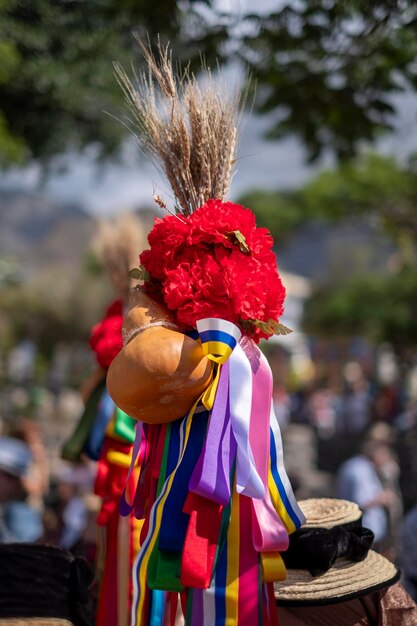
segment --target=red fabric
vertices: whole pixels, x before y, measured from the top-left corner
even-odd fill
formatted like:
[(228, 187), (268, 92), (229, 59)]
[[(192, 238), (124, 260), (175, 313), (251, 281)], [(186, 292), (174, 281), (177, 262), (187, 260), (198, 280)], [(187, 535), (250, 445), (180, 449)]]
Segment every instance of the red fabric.
[[(100, 459), (98, 463), (96, 479), (94, 487), (94, 493), (102, 498), (102, 506), (97, 519), (98, 526), (106, 526), (109, 522), (109, 517), (116, 511), (118, 512), (120, 497), (125, 486), (128, 470), (128, 468), (109, 463), (107, 456), (109, 450), (114, 450), (125, 454), (129, 454), (132, 447), (130, 443), (124, 443), (106, 436), (104, 443)], [(133, 473), (129, 482), (133, 485), (135, 480), (135, 474)]]
[(268, 616), (269, 622), (266, 620), (265, 625), (272, 626), (279, 626), (279, 613), (276, 607), (276, 601), (275, 599), (273, 583), (267, 583), (266, 587), (268, 596)]
[(149, 439), (149, 447), (146, 456), (146, 466), (143, 470), (143, 484), (144, 488), (142, 492), (138, 493), (137, 496), (142, 496), (144, 504), (144, 511), (145, 521), (141, 533), (141, 544), (147, 536), (149, 525), (149, 515), (150, 509), (157, 497), (157, 491), (166, 434), (167, 424), (157, 425), (148, 426), (147, 433), (147, 442)]
[(100, 586), (96, 618), (97, 626), (114, 626), (118, 621), (118, 592), (118, 574), (117, 561), (118, 543), (117, 539), (118, 535), (118, 524), (119, 518), (118, 511), (113, 511), (113, 514), (107, 516), (106, 540), (104, 570)]
[[(100, 459), (98, 463), (98, 469), (94, 489), (95, 493), (102, 498), (102, 506), (97, 518), (97, 525), (106, 528), (105, 560), (98, 601), (96, 620), (97, 626), (113, 626), (118, 623), (118, 560), (120, 547), (119, 542), (119, 525), (120, 521), (119, 508), (119, 502), (121, 494), (126, 484), (128, 468), (111, 463), (107, 460), (107, 454), (111, 449), (128, 455), (132, 447), (130, 443), (124, 443), (106, 436)], [(134, 525), (138, 522), (131, 516), (128, 521), (130, 529), (129, 536), (129, 553), (130, 567), (132, 567), (135, 554), (133, 542)], [(132, 498), (138, 477), (138, 471), (133, 471), (127, 486), (128, 497)], [(129, 613), (131, 608), (132, 596), (132, 580), (129, 581), (129, 589), (126, 589)]]
[(183, 510), (190, 515), (182, 556), (181, 575), (181, 581), (184, 586), (192, 588), (204, 589), (209, 587), (211, 581), (219, 536), (220, 531), (223, 507), (200, 496), (190, 492), (185, 503)]
[(102, 321), (95, 325), (92, 330), (89, 342), (91, 348), (95, 354), (98, 363), (103, 369), (108, 369), (111, 363), (123, 347), (122, 331), (123, 321), (123, 305), (121, 300), (116, 300), (108, 308)]

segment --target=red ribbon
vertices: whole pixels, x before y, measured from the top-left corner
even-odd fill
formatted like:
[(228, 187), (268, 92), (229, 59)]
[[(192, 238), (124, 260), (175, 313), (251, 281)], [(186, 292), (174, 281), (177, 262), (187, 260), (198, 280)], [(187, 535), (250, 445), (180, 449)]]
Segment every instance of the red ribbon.
[(190, 492), (185, 503), (183, 510), (190, 515), (187, 532), (182, 555), (181, 574), (181, 582), (185, 587), (204, 589), (209, 587), (212, 577), (221, 524), (223, 506), (209, 500), (194, 493)]

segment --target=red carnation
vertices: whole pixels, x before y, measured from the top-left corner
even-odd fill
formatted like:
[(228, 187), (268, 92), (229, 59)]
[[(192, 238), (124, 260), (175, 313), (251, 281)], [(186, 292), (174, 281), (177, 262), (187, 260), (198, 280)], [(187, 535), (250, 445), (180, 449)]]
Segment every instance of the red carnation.
[(123, 319), (123, 306), (121, 300), (115, 300), (107, 310), (105, 316), (102, 321), (94, 326), (92, 330), (89, 342), (90, 346), (94, 352), (98, 363), (103, 369), (108, 369), (112, 361), (117, 355), (123, 347), (122, 331)]
[(188, 218), (189, 224), (189, 232), (187, 238), (188, 245), (195, 245), (203, 242), (209, 244), (221, 244), (228, 248), (233, 247), (233, 243), (226, 235), (238, 229), (243, 234), (248, 243), (253, 232), (256, 228), (255, 217), (252, 211), (241, 206), (230, 202), (225, 203), (220, 200), (208, 200), (205, 205), (197, 210)]
[(148, 235), (148, 241), (150, 245), (150, 250), (146, 250), (142, 252), (139, 258), (141, 263), (151, 275), (155, 279), (163, 279), (166, 270), (176, 266), (177, 259), (186, 245), (186, 239), (189, 229), (186, 218), (169, 215), (162, 219), (157, 217), (153, 228)]
[(165, 304), (173, 313), (177, 322), (184, 330), (195, 328), (197, 320), (206, 317), (214, 317), (226, 319), (240, 326), (242, 331), (256, 340), (270, 336), (273, 331), (262, 330), (252, 323), (253, 319), (262, 322), (277, 321), (282, 314), (285, 291), (277, 271), (272, 237), (266, 229), (256, 227), (255, 216), (250, 210), (239, 205), (218, 200), (210, 200), (190, 216), (178, 218), (170, 216), (157, 220), (148, 238), (151, 248), (141, 254), (140, 260), (152, 277), (147, 289), (160, 288)]

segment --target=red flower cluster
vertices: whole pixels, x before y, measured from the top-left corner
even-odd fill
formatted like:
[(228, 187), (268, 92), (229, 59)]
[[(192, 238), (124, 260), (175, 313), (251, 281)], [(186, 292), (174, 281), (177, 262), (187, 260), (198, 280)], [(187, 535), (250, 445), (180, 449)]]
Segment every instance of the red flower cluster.
[(107, 310), (105, 316), (102, 321), (93, 327), (89, 342), (91, 348), (95, 353), (96, 359), (99, 365), (104, 369), (108, 369), (111, 363), (123, 347), (122, 331), (123, 319), (123, 306), (121, 300), (115, 300)]
[(257, 320), (264, 322), (277, 321), (282, 314), (285, 291), (277, 271), (272, 237), (267, 229), (257, 228), (253, 212), (239, 205), (218, 200), (210, 200), (190, 216), (168, 216), (156, 220), (148, 239), (151, 248), (140, 255), (141, 265), (149, 272), (151, 279), (145, 286), (152, 295), (159, 290), (167, 307), (174, 313), (177, 323), (184, 329), (194, 328), (197, 320), (208, 317), (222, 318), (239, 325), (244, 333), (258, 341), (271, 335), (244, 321)]

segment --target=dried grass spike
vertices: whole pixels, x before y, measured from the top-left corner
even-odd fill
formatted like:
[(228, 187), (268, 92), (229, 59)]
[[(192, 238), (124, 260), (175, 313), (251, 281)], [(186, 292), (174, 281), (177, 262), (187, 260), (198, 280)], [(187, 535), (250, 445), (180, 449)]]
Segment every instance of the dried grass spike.
[(236, 146), (237, 125), (240, 111), (240, 96), (236, 90), (231, 90), (223, 83), (213, 77), (208, 69), (203, 66), (202, 78), (200, 82), (187, 71), (174, 74), (170, 46), (163, 47), (159, 42), (157, 49), (158, 61), (149, 45), (137, 40), (147, 65), (147, 71), (143, 71), (136, 76), (134, 85), (121, 66), (115, 65), (116, 77), (125, 95), (128, 107), (133, 116), (131, 123), (143, 154), (152, 160), (165, 175), (173, 191), (178, 212), (189, 215), (210, 198), (225, 199), (231, 178)]
[(118, 296), (125, 301), (128, 295), (130, 287), (129, 270), (137, 264), (138, 256), (145, 244), (145, 237), (142, 225), (139, 219), (131, 213), (125, 213), (113, 219), (102, 219), (98, 221), (96, 234), (92, 241), (92, 247)]

